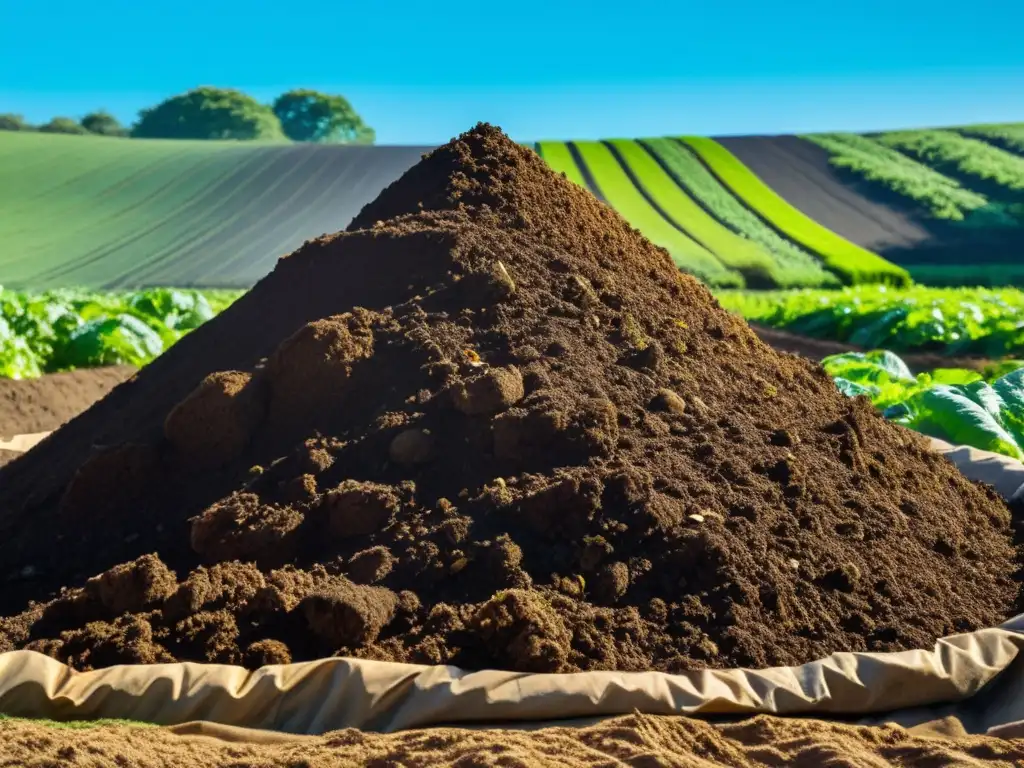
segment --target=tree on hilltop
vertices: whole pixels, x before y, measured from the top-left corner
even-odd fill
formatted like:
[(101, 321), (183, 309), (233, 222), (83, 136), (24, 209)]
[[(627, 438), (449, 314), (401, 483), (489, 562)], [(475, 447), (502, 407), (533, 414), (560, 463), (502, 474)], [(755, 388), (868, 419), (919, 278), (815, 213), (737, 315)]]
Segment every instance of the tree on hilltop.
[(122, 137), (127, 135), (127, 131), (115, 117), (102, 109), (85, 115), (80, 122), (81, 126), (88, 132), (93, 134), (107, 136)]
[(38, 127), (38, 131), (46, 133), (84, 135), (89, 133), (78, 121), (68, 117), (54, 117), (48, 122)]
[(138, 121), (131, 130), (131, 136), (137, 138), (239, 140), (283, 140), (284, 136), (278, 119), (270, 107), (237, 90), (208, 87), (201, 87), (170, 98), (151, 108), (142, 110)]
[(22, 115), (10, 113), (0, 114), (0, 131), (29, 131), (34, 130), (32, 126), (25, 121)]
[(308, 89), (295, 89), (278, 96), (273, 105), (273, 112), (277, 117), (286, 136), (294, 141), (307, 142), (358, 144), (372, 144), (375, 139), (375, 131), (367, 125), (344, 96), (328, 94)]

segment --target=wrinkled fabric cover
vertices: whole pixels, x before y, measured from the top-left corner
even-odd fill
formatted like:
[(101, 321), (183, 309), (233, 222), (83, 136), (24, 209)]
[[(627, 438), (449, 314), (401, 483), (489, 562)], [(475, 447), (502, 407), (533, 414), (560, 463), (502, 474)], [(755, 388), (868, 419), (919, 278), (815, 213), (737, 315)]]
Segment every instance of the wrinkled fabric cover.
[(1024, 463), (1010, 457), (966, 446), (957, 446), (935, 438), (929, 438), (933, 450), (943, 455), (955, 465), (969, 479), (986, 483), (994, 487), (1004, 498), (1017, 500), (1024, 499)]
[(755, 670), (702, 670), (686, 674), (589, 672), (558, 675), (492, 671), (466, 672), (453, 667), (411, 665), (343, 658), (265, 667), (252, 673), (240, 667), (189, 663), (114, 667), (81, 674), (50, 658), (29, 650), (0, 654), (0, 712), (14, 716), (68, 719), (124, 718), (169, 725), (198, 721), (299, 734), (316, 734), (347, 727), (386, 732), (440, 725), (514, 725), (635, 713), (713, 716), (762, 713), (846, 718), (917, 725), (949, 716), (958, 718), (970, 732), (984, 732), (1024, 720), (1024, 667), (1017, 658), (1024, 645), (1024, 614), (999, 627), (942, 638), (932, 649), (891, 653), (841, 653), (800, 666)]
[(21, 434), (13, 436), (10, 440), (6, 440), (0, 439), (0, 450), (5, 450), (18, 453), (26, 452), (52, 433), (47, 431), (45, 432)]

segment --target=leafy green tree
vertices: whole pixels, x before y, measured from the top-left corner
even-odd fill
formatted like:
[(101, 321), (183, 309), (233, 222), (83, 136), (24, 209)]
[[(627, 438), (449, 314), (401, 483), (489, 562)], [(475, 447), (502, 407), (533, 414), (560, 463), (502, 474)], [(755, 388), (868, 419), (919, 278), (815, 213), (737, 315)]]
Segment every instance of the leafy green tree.
[(10, 113), (0, 114), (0, 130), (9, 131), (30, 131), (34, 128), (25, 121), (22, 115)]
[(81, 135), (89, 134), (88, 132), (79, 122), (67, 117), (55, 117), (47, 123), (39, 126), (38, 131), (46, 133), (72, 134)]
[(285, 135), (294, 141), (309, 142), (360, 144), (372, 144), (375, 139), (375, 131), (367, 125), (344, 96), (328, 94), (308, 89), (296, 89), (284, 93), (274, 101), (273, 110), (280, 122)]
[(142, 110), (138, 121), (131, 130), (131, 136), (138, 138), (236, 140), (284, 140), (280, 123), (270, 107), (237, 90), (208, 87), (201, 87), (170, 98), (151, 108)]
[(80, 123), (89, 133), (106, 136), (114, 136), (121, 137), (127, 135), (127, 131), (115, 117), (102, 109), (88, 114), (83, 117)]

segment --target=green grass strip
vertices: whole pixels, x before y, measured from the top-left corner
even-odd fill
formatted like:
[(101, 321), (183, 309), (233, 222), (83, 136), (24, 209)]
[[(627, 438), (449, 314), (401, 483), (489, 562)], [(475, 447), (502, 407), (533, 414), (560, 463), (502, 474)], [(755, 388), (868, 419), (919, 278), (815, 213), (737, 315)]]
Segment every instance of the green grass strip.
[(880, 282), (904, 286), (910, 282), (909, 274), (898, 266), (832, 232), (798, 210), (776, 193), (722, 145), (712, 139), (701, 137), (680, 137), (681, 141), (692, 148), (718, 178), (752, 209), (789, 238), (819, 255), (827, 267), (846, 284), (854, 284)]
[(688, 148), (673, 140), (664, 138), (639, 140), (670, 172), (677, 182), (719, 220), (733, 231), (771, 253), (776, 264), (781, 285), (788, 287), (822, 287), (840, 284), (838, 278), (824, 268), (820, 259), (781, 236), (737, 200)]
[(16, 725), (22, 723), (26, 723), (59, 729), (78, 730), (109, 726), (120, 727), (155, 728), (160, 726), (155, 724), (131, 720), (105, 718), (93, 720), (74, 720), (60, 721), (48, 719), (41, 719), (16, 717), (0, 714), (0, 726), (7, 725)]
[(710, 284), (744, 286), (741, 274), (726, 268), (714, 254), (681, 232), (660, 214), (644, 197), (620, 165), (610, 149), (600, 142), (581, 141), (573, 142), (596, 184), (602, 197), (628, 221), (654, 243), (667, 249), (678, 266)]
[(829, 153), (831, 165), (849, 170), (867, 180), (878, 184), (925, 207), (933, 217), (946, 220), (963, 221), (965, 215), (984, 208), (988, 205), (988, 199), (982, 194), (963, 188), (957, 181), (914, 160), (892, 148), (860, 135), (840, 133), (804, 135), (800, 137), (825, 149)]
[(750, 241), (740, 237), (714, 219), (689, 196), (643, 147), (634, 140), (619, 139), (608, 142), (616, 150), (650, 198), (692, 237), (715, 255), (724, 265), (741, 273), (749, 287), (779, 287), (783, 285), (771, 255)]
[(568, 147), (564, 142), (550, 141), (544, 141), (537, 144), (537, 151), (552, 169), (563, 174), (571, 181), (585, 189), (588, 188), (583, 176)]
[(890, 132), (882, 134), (877, 138), (882, 143), (906, 153), (929, 165), (948, 166), (965, 175), (997, 184), (1008, 191), (1017, 192), (1024, 191), (1024, 158), (977, 139), (969, 138), (952, 131), (942, 130), (922, 130)]

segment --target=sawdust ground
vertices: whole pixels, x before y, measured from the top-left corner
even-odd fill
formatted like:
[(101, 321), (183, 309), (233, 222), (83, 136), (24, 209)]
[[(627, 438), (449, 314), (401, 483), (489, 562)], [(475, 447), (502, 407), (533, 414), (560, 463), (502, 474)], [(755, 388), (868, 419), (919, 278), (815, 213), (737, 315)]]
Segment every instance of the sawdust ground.
[(28, 722), (0, 722), (0, 764), (32, 767), (179, 766), (186, 768), (214, 765), (319, 768), (323, 766), (562, 766), (566, 768), (615, 765), (755, 768), (785, 766), (800, 768), (874, 768), (878, 766), (1014, 766), (1024, 762), (1024, 741), (962, 734), (924, 736), (893, 725), (867, 727), (809, 720), (761, 716), (724, 726), (680, 717), (631, 715), (583, 728), (555, 727), (531, 731), (520, 730), (435, 728), (384, 735), (348, 729), (316, 737), (267, 736), (266, 743), (249, 743), (197, 734), (180, 735), (164, 729), (109, 726), (85, 729), (60, 729)]

